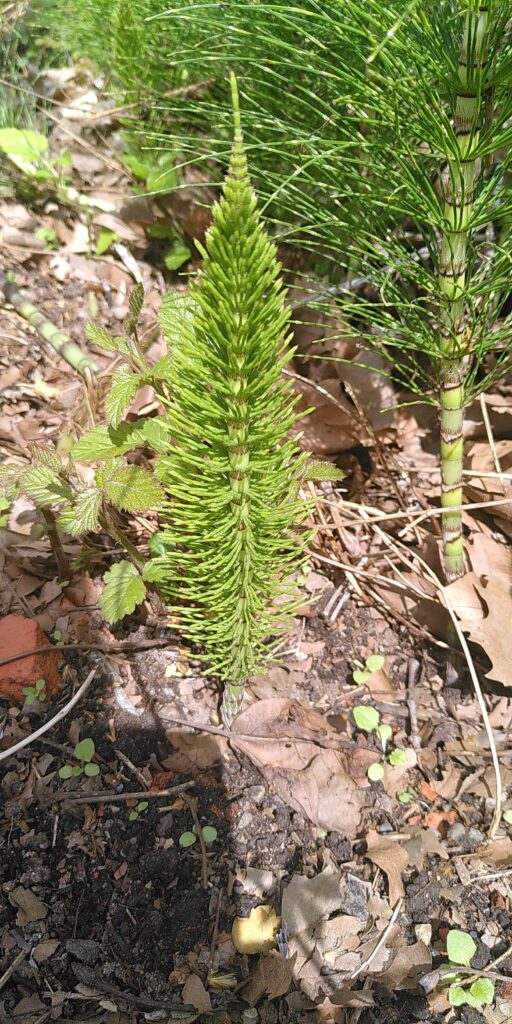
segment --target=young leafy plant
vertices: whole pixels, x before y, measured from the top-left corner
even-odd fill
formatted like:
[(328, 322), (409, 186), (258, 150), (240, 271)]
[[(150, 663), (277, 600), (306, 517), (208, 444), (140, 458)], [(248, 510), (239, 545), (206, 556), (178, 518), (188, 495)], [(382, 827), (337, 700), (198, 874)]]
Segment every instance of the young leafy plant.
[(92, 738), (85, 738), (77, 743), (74, 749), (74, 756), (77, 762), (76, 764), (67, 763), (60, 768), (58, 776), (62, 779), (68, 779), (74, 777), (78, 777), (83, 774), (89, 777), (93, 777), (98, 775), (100, 771), (99, 765), (93, 761), (95, 753), (95, 745)]
[(361, 705), (353, 708), (353, 716), (357, 727), (363, 731), (370, 733), (375, 732), (381, 744), (384, 758), (370, 765), (367, 772), (368, 777), (370, 781), (380, 781), (384, 775), (384, 760), (394, 767), (402, 767), (407, 765), (407, 755), (405, 750), (396, 748), (388, 754), (386, 754), (387, 745), (393, 734), (391, 726), (386, 723), (381, 723), (379, 710), (371, 706)]
[(134, 809), (129, 812), (128, 819), (130, 821), (134, 821), (139, 819), (144, 812), (148, 809), (149, 805), (148, 801), (139, 801)]
[[(486, 1005), (491, 1005), (494, 1000), (494, 985), (491, 979), (482, 977), (470, 983), (468, 988), (464, 979), (456, 976), (453, 980), (450, 974), (450, 986), (448, 992), (448, 997), (452, 1006), (456, 1007), (466, 1005), (479, 1009)], [(447, 939), (447, 951), (451, 965), (470, 967), (477, 947), (471, 936), (461, 930), (453, 929), (448, 932)]]
[(352, 674), (353, 681), (360, 685), (364, 685), (372, 673), (383, 670), (385, 663), (385, 658), (381, 655), (376, 654), (368, 656), (365, 660), (365, 664), (363, 669), (356, 669)]
[[(182, 833), (179, 838), (179, 845), (184, 848), (190, 847), (196, 843), (198, 839), (197, 827), (194, 825), (193, 830)], [(217, 838), (217, 830), (212, 826), (204, 826), (201, 830), (202, 837), (207, 847), (213, 844)]]
[(25, 696), (25, 704), (29, 706), (37, 702), (44, 703), (46, 700), (46, 681), (41, 678), (35, 682), (34, 686), (28, 687), (24, 687), (22, 691)]
[(110, 201), (91, 198), (79, 192), (71, 186), (68, 173), (71, 163), (71, 155), (67, 149), (63, 149), (56, 158), (49, 153), (49, 142), (46, 136), (30, 128), (5, 127), (0, 129), (0, 150), (18, 170), (25, 177), (36, 185), (43, 185), (55, 192), (59, 201), (88, 208), (95, 207), (109, 213), (116, 208)]

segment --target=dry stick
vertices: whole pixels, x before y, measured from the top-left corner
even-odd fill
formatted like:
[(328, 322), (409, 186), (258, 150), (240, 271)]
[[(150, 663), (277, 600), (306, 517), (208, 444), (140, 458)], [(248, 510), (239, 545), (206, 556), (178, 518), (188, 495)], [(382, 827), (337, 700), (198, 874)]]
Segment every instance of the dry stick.
[(202, 863), (202, 875), (203, 889), (207, 890), (208, 886), (208, 867), (206, 846), (194, 801), (185, 793), (184, 795), (184, 799), (188, 806), (191, 813), (198, 838), (200, 843)]
[(85, 680), (73, 696), (63, 708), (51, 719), (30, 735), (26, 736), (12, 747), (0, 752), (0, 762), (8, 758), (33, 742), (49, 730), (54, 725), (61, 721), (72, 709), (86, 691), (91, 683), (96, 673), (95, 667), (88, 675)]
[(27, 948), (21, 950), (0, 978), (0, 992), (4, 987), (5, 985), (21, 962), (27, 957), (31, 951), (32, 947), (27, 945)]
[(238, 741), (244, 741), (267, 743), (275, 742), (281, 744), (288, 742), (292, 744), (299, 743), (313, 744), (323, 749), (332, 749), (336, 750), (341, 748), (353, 750), (365, 749), (374, 752), (375, 748), (347, 740), (337, 739), (332, 743), (324, 742), (320, 738), (282, 735), (278, 736), (249, 734), (245, 733), (229, 732), (217, 727), (211, 726), (205, 724), (166, 715), (163, 720), (165, 724), (170, 723), (177, 724), (198, 731), (222, 737), (232, 743)]
[[(376, 507), (363, 505), (343, 499), (342, 509), (349, 513), (352, 509), (358, 515), (363, 508), (366, 512), (372, 512), (373, 516), (368, 516), (366, 520), (369, 524), (378, 523), (400, 519), (407, 519), (411, 521), (405, 529), (407, 529), (425, 519), (441, 516), (444, 510), (440, 508), (435, 508), (416, 513), (410, 511), (390, 513), (381, 513)], [(511, 498), (501, 498), (485, 502), (469, 503), (461, 505), (461, 511), (483, 510), (502, 505), (510, 504)], [(340, 503), (319, 497), (319, 503), (340, 509)], [(354, 515), (346, 520), (348, 524), (354, 524)]]
[[(488, 839), (493, 838), (499, 827), (501, 819), (501, 811), (503, 800), (503, 790), (500, 765), (492, 729), (483, 694), (468, 644), (460, 626), (453, 606), (450, 602), (447, 592), (447, 588), (442, 585), (437, 576), (430, 567), (416, 552), (414, 557), (434, 585), (448, 612), (466, 660), (479, 706), (490, 747), (495, 778), (495, 806), (491, 824), (488, 831)], [(377, 526), (372, 524), (374, 529), (388, 548), (398, 553), (403, 563), (407, 566), (408, 560), (400, 549), (397, 544), (393, 544), (384, 532)], [(366, 519), (366, 513), (361, 511), (362, 518)]]
[(373, 951), (370, 954), (366, 960), (349, 976), (351, 981), (352, 980), (356, 979), (363, 971), (367, 969), (385, 944), (401, 910), (404, 900), (400, 898), (393, 912), (392, 916)]
[(73, 796), (73, 794), (60, 791), (48, 797), (44, 802), (48, 804), (64, 801), (74, 804), (91, 803), (112, 803), (143, 799), (165, 797), (182, 792), (194, 786), (194, 781), (188, 781), (167, 789), (157, 790), (148, 790), (126, 793), (94, 793), (85, 795)]
[[(144, 650), (169, 646), (169, 639), (163, 638), (150, 641), (129, 641), (114, 643), (71, 643), (45, 646), (36, 648), (0, 659), (0, 666), (14, 662), (34, 655), (54, 653), (56, 651), (69, 651), (73, 650), (94, 651), (100, 651), (105, 653), (120, 652), (127, 650)], [(99, 606), (86, 606), (87, 609), (96, 608)], [(79, 611), (84, 609), (75, 609)]]

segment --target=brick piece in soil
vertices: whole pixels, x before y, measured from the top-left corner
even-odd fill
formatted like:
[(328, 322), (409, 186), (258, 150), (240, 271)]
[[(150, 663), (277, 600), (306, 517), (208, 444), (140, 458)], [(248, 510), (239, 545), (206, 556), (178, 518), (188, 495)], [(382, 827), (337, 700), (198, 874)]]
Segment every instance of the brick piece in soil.
[[(60, 667), (63, 661), (62, 653), (55, 648), (50, 653), (33, 655), (0, 666), (0, 697), (20, 703), (24, 703), (23, 689), (34, 685), (37, 680), (43, 678), (46, 683), (46, 693), (49, 698), (61, 687)], [(35, 620), (16, 614), (10, 614), (0, 621), (0, 660), (40, 647), (53, 648)]]

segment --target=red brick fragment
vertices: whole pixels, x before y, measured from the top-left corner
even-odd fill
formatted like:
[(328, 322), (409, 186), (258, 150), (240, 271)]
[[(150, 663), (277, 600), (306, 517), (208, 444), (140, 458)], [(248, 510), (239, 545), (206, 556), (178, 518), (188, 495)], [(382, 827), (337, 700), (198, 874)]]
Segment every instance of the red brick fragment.
[(0, 621), (0, 660), (11, 656), (42, 647), (51, 649), (51, 653), (31, 655), (0, 666), (0, 697), (22, 704), (25, 698), (23, 688), (33, 686), (41, 677), (45, 680), (47, 698), (52, 696), (62, 684), (60, 669), (63, 662), (62, 653), (51, 644), (34, 619), (11, 613)]

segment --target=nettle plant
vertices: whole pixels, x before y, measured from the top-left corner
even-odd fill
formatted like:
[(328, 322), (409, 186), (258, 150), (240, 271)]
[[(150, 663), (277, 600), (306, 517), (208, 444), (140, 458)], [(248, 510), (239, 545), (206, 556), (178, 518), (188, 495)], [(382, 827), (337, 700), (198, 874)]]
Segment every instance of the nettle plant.
[(464, 978), (457, 974), (457, 966), (463, 966), (469, 968), (477, 949), (475, 942), (469, 934), (455, 928), (447, 933), (447, 951), (450, 962), (449, 966), (454, 968), (453, 973), (443, 974), (443, 984), (449, 984), (448, 995), (450, 1004), (455, 1007), (467, 1005), (480, 1010), (487, 1005), (491, 1005), (494, 1001), (494, 983), (490, 978), (480, 977), (475, 980)]
[[(250, 183), (242, 139), (236, 83), (232, 77), (235, 136), (228, 173), (203, 252), (204, 264), (188, 295), (170, 293), (164, 298), (159, 315), (169, 352), (154, 366), (149, 366), (140, 343), (137, 326), (143, 300), (142, 287), (136, 287), (130, 299), (130, 313), (119, 338), (95, 324), (88, 325), (88, 338), (120, 358), (105, 405), (107, 423), (94, 426), (74, 444), (66, 460), (48, 446), (33, 445), (33, 464), (22, 470), (6, 467), (3, 473), (12, 492), (22, 490), (38, 505), (57, 511), (57, 525), (73, 537), (104, 529), (124, 547), (128, 557), (107, 570), (100, 606), (108, 622), (116, 622), (144, 600), (148, 587), (156, 587), (189, 640), (203, 648), (210, 671), (224, 684), (222, 714), (228, 725), (241, 706), (246, 679), (267, 662), (270, 640), (282, 632), (299, 602), (297, 579), (311, 534), (306, 524), (312, 505), (300, 496), (303, 479), (332, 480), (343, 476), (329, 464), (312, 462), (289, 434), (297, 420), (295, 396), (281, 371), (294, 352), (289, 346), (289, 317), (275, 249), (260, 220), (255, 194)], [(149, 541), (150, 560), (133, 546), (119, 522), (119, 512), (135, 513), (159, 510), (161, 526)], [(121, 417), (140, 386), (152, 384), (163, 406), (163, 415), (128, 423)], [(142, 459), (148, 448), (156, 457), (153, 470), (129, 461), (125, 457)], [(91, 484), (80, 474), (80, 463), (100, 463)]]

